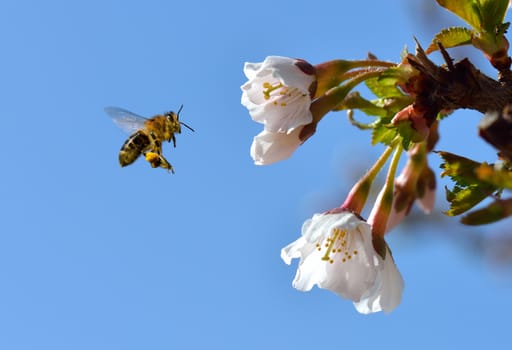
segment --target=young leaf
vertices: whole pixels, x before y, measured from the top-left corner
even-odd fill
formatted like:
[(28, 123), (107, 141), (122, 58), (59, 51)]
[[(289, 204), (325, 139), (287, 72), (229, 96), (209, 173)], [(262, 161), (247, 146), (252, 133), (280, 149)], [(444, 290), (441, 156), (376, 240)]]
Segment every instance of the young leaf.
[(388, 115), (388, 111), (382, 107), (377, 105), (366, 99), (361, 96), (359, 92), (355, 91), (350, 93), (337, 108), (333, 109), (335, 111), (339, 110), (352, 109), (358, 109), (362, 111), (366, 114), (372, 116), (377, 116), (384, 117)]
[(372, 145), (376, 145), (378, 143), (382, 143), (389, 146), (397, 134), (396, 129), (388, 126), (390, 121), (389, 118), (380, 118), (375, 125), (372, 131)]
[(445, 170), (441, 173), (441, 177), (448, 176), (458, 185), (462, 187), (468, 186), (472, 184), (484, 184), (484, 182), (479, 180), (476, 174), (476, 169), (482, 164), (467, 158), (448, 152), (440, 151), (435, 152), (442, 157), (444, 161), (440, 166), (440, 167)]
[(501, 26), (507, 11), (509, 4), (509, 0), (436, 0), (439, 5), (452, 12), (464, 20), (479, 32), (495, 33), (496, 29)]
[(512, 215), (512, 204), (511, 200), (500, 200), (498, 199), (486, 207), (469, 213), (461, 219), (461, 223), (468, 225), (479, 225), (492, 223), (505, 218)]
[(503, 188), (512, 189), (512, 173), (506, 169), (501, 168), (484, 163), (482, 163), (479, 167), (474, 170), (479, 180), (483, 181), (492, 185), (498, 188)]
[(406, 80), (408, 78), (404, 74), (403, 69), (394, 67), (388, 69), (381, 73), (379, 77), (368, 79), (365, 82), (370, 91), (378, 97), (385, 98), (398, 97), (402, 97), (405, 95), (397, 88), (397, 84)]
[(509, 0), (480, 0), (479, 3), (480, 8), (481, 24), (482, 28), (489, 32), (495, 32), (496, 28), (501, 26), (506, 14), (509, 4)]
[(455, 183), (453, 190), (446, 189), (446, 196), (447, 200), (450, 204), (450, 209), (444, 213), (453, 216), (461, 214), (472, 208), (484, 199), (497, 191), (501, 188), (488, 180), (490, 179), (488, 168), (479, 163), (467, 158), (463, 157), (447, 152), (437, 152), (444, 160), (440, 167), (444, 170), (440, 176), (449, 176)]
[(444, 48), (448, 48), (470, 44), (472, 38), (473, 32), (469, 29), (462, 27), (450, 27), (452, 28), (443, 29), (440, 33), (436, 34), (428, 48), (426, 49), (426, 53), (428, 54), (439, 49), (438, 44), (436, 43), (441, 43)]
[(425, 140), (423, 135), (421, 135), (418, 131), (413, 128), (410, 122), (404, 121), (405, 122), (394, 123), (394, 126), (402, 139), (402, 144), (405, 150), (408, 150), (411, 142), (420, 142)]
[(481, 28), (482, 20), (477, 1), (471, 0), (436, 0), (439, 5), (445, 8), (460, 17), (474, 28), (478, 30)]
[(445, 188), (446, 196), (447, 200), (450, 204), (450, 209), (445, 212), (446, 215), (453, 216), (459, 215), (469, 210), (479, 203), (494, 192), (493, 189), (486, 186), (483, 187), (479, 185), (470, 185), (465, 187), (455, 186), (451, 192), (448, 188)]

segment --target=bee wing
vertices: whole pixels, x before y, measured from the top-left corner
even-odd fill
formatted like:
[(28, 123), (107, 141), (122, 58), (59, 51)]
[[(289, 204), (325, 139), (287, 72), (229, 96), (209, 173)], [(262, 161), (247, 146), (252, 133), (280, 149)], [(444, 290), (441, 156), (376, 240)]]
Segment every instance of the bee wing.
[(126, 132), (130, 134), (141, 129), (145, 126), (145, 122), (149, 119), (143, 117), (124, 109), (116, 107), (105, 107), (105, 112), (112, 118), (116, 125)]

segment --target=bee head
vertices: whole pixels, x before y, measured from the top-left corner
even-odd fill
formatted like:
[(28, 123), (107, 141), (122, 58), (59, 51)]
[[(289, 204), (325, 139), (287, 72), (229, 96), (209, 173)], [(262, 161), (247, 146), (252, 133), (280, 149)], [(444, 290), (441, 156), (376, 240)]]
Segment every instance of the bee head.
[(172, 120), (174, 121), (172, 122), (177, 122), (179, 126), (178, 131), (179, 129), (178, 133), (181, 133), (181, 125), (185, 126), (187, 128), (193, 132), (195, 130), (186, 124), (180, 121), (179, 120), (179, 116), (181, 111), (183, 107), (183, 105), (181, 105), (177, 113), (171, 112), (169, 114), (176, 118)]
[(172, 131), (173, 132), (181, 133), (181, 125), (179, 121), (179, 115), (176, 113), (172, 111), (165, 113), (165, 117), (166, 117)]

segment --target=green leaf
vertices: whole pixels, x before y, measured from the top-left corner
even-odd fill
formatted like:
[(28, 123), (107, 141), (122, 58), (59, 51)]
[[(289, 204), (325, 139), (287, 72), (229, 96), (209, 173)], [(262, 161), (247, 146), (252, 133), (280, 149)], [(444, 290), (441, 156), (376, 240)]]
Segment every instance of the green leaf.
[(508, 8), (509, 2), (508, 0), (436, 0), (438, 4), (460, 17), (479, 32), (495, 33), (496, 29), (500, 27), (505, 17)]
[(448, 176), (458, 185), (463, 187), (471, 185), (476, 183), (480, 184), (484, 184), (484, 182), (479, 180), (476, 174), (476, 169), (482, 164), (467, 158), (448, 152), (438, 151), (434, 153), (436, 153), (440, 155), (444, 161), (440, 166), (440, 167), (445, 170), (441, 173), (441, 177)]
[(503, 188), (512, 189), (512, 172), (502, 167), (495, 166), (483, 163), (475, 170), (478, 179), (494, 186), (497, 188)]
[(510, 200), (500, 200), (498, 199), (486, 207), (469, 213), (461, 219), (461, 223), (468, 225), (479, 225), (492, 223), (500, 220), (512, 215), (512, 209)]
[(450, 11), (460, 17), (474, 28), (479, 29), (481, 28), (482, 20), (479, 8), (479, 0), (436, 0), (439, 5)]
[(479, 10), (482, 23), (481, 24), (482, 28), (489, 32), (495, 32), (497, 28), (501, 26), (505, 17), (509, 4), (509, 0), (478, 0), (480, 6)]
[(450, 27), (452, 28), (443, 29), (442, 31), (435, 35), (431, 43), (426, 50), (427, 55), (428, 54), (439, 49), (438, 44), (436, 43), (441, 43), (444, 48), (451, 48), (453, 47), (471, 44), (471, 40), (473, 35), (473, 31), (469, 29), (462, 27)]
[(391, 118), (380, 118), (375, 125), (372, 131), (372, 145), (376, 145), (378, 143), (382, 143), (389, 146), (396, 136), (397, 132), (395, 128), (391, 128), (388, 126)]
[(446, 197), (450, 205), (450, 209), (444, 212), (446, 215), (453, 216), (459, 215), (467, 211), (472, 208), (494, 192), (493, 189), (489, 189), (488, 187), (483, 188), (478, 185), (471, 185), (464, 188), (456, 185), (452, 191), (445, 187)]
[(370, 91), (378, 97), (384, 98), (399, 97), (403, 97), (404, 95), (397, 86), (398, 83), (406, 80), (403, 69), (394, 67), (388, 69), (381, 73), (379, 77), (368, 79), (365, 82)]
[(421, 142), (425, 140), (424, 135), (421, 135), (418, 131), (414, 129), (409, 121), (402, 121), (404, 122), (394, 123), (394, 126), (402, 139), (402, 145), (406, 151), (408, 150), (411, 142)]
[(349, 94), (343, 101), (342, 104), (333, 110), (357, 109), (362, 111), (366, 114), (372, 116), (377, 116), (384, 117), (388, 115), (388, 111), (384, 108), (362, 97), (359, 92), (355, 91)]
[(467, 158), (448, 152), (436, 152), (443, 158), (444, 162), (440, 167), (444, 170), (441, 174), (442, 177), (449, 176), (455, 183), (453, 190), (445, 188), (447, 201), (450, 203), (450, 209), (444, 213), (451, 216), (462, 214), (472, 208), (486, 198), (496, 192), (499, 188), (493, 183), (487, 181), (489, 176), (482, 178), (479, 176), (478, 171), (483, 172), (485, 176), (487, 168), (481, 166), (482, 164)]

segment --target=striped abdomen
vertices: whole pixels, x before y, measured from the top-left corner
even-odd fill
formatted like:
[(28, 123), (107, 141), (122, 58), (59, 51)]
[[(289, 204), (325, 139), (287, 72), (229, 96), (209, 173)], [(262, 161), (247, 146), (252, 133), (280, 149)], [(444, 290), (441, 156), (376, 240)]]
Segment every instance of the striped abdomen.
[(137, 131), (129, 137), (123, 145), (120, 151), (119, 156), (119, 161), (121, 166), (123, 167), (132, 163), (140, 156), (142, 152), (146, 150), (150, 145), (150, 139), (148, 135), (141, 131)]

